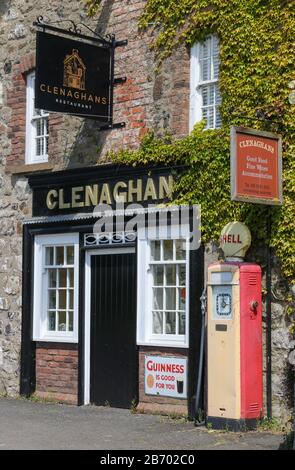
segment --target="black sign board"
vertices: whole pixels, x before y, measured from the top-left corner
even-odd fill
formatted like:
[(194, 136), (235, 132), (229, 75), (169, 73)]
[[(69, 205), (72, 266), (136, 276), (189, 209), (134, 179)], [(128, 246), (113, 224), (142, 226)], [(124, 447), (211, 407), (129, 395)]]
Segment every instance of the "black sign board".
[(128, 166), (102, 165), (97, 167), (73, 169), (30, 176), (29, 183), (33, 190), (33, 216), (51, 216), (75, 213), (92, 213), (95, 207), (103, 204), (114, 210), (119, 201), (125, 208), (132, 204), (138, 204), (142, 207), (146, 207), (150, 204), (157, 204), (169, 201), (172, 195), (173, 179), (170, 167), (131, 168)]
[(94, 118), (105, 124), (112, 122), (112, 74), (113, 48), (105, 46), (98, 46), (84, 42), (44, 32), (37, 31), (36, 54), (35, 102), (35, 108), (56, 112), (66, 113), (83, 117)]

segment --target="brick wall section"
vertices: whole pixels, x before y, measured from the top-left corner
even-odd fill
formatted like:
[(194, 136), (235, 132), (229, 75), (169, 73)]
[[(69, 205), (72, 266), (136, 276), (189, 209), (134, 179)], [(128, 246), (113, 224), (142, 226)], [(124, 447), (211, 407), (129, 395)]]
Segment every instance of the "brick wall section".
[(172, 348), (158, 348), (141, 346), (139, 349), (139, 398), (138, 411), (147, 412), (158, 412), (170, 414), (171, 413), (188, 415), (188, 407), (187, 400), (183, 400), (170, 397), (153, 396), (145, 394), (145, 386), (144, 382), (145, 378), (145, 355), (166, 356), (170, 356), (183, 358), (187, 358), (188, 352), (186, 349)]
[(39, 397), (44, 398), (53, 399), (64, 403), (77, 404), (78, 398), (78, 354), (77, 345), (56, 343), (37, 343), (36, 348), (36, 390), (35, 394)]
[(12, 70), (12, 86), (7, 93), (7, 105), (11, 110), (11, 118), (8, 127), (8, 137), (10, 140), (11, 153), (6, 158), (6, 163), (9, 165), (16, 164), (20, 164), (24, 162), (25, 148), (25, 125), (26, 103), (26, 84), (20, 68), (20, 63), (14, 63)]

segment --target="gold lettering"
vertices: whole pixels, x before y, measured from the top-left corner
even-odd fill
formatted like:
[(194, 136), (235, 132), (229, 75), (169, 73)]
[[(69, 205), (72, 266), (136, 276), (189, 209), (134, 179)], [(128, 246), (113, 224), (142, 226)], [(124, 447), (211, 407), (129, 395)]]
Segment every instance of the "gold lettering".
[(133, 194), (137, 195), (136, 196), (136, 201), (141, 201), (142, 199), (142, 181), (143, 180), (139, 179), (135, 182), (137, 182), (137, 186), (134, 187), (133, 182), (134, 184), (134, 180), (129, 180), (128, 185), (128, 202), (133, 202)]
[(60, 94), (61, 96), (65, 96), (66, 94), (66, 90), (61, 88), (60, 89)]
[(173, 177), (170, 175), (168, 178), (163, 176), (160, 176), (159, 181), (159, 198), (160, 200), (166, 198), (166, 197), (170, 199), (172, 197)]
[(84, 207), (84, 203), (85, 202), (81, 201), (81, 194), (79, 193), (83, 192), (84, 187), (73, 187), (72, 190), (72, 206), (73, 208)]
[(96, 95), (95, 96), (95, 103), (98, 103), (98, 105), (101, 101), (101, 97), (100, 97)]
[(107, 104), (107, 98), (103, 97), (101, 101), (103, 105), (104, 104)]
[(127, 188), (127, 184), (124, 182), (120, 181), (115, 184), (113, 192), (114, 200), (117, 202), (126, 202), (127, 200), (127, 193), (125, 192), (120, 192), (118, 191), (122, 188)]
[(52, 93), (50, 86), (47, 86), (47, 91), (48, 93)]
[(79, 96), (79, 92), (74, 92), (74, 97), (77, 99), (79, 99), (80, 95)]
[(85, 189), (85, 206), (96, 206), (98, 203), (98, 186), (99, 185), (95, 184), (91, 187), (92, 186), (86, 186)]
[(80, 99), (82, 100), (86, 100), (87, 98), (87, 94), (85, 93), (81, 93)]
[(102, 187), (99, 203), (102, 204), (102, 203), (111, 204), (111, 197), (110, 193), (109, 184), (105, 183), (104, 183)]
[(64, 200), (64, 191), (65, 190), (61, 189), (59, 191), (59, 209), (66, 209), (70, 208), (70, 203), (65, 203)]
[(150, 197), (155, 200), (157, 197), (154, 182), (152, 178), (148, 178), (144, 195), (144, 200), (146, 200)]
[(54, 94), (58, 94), (59, 90), (58, 91), (58, 87), (53, 87), (53, 92)]
[(67, 93), (67, 97), (71, 97), (72, 99), (73, 96), (71, 91), (70, 89)]
[(46, 91), (46, 89), (45, 84), (41, 84), (40, 86), (40, 90), (44, 92)]
[(57, 206), (57, 201), (55, 200), (54, 199), (58, 197), (58, 192), (55, 190), (51, 190), (47, 193), (46, 202), (48, 209), (52, 210), (53, 209)]
[(92, 96), (91, 93), (88, 97), (88, 101), (92, 101), (93, 102), (94, 101)]

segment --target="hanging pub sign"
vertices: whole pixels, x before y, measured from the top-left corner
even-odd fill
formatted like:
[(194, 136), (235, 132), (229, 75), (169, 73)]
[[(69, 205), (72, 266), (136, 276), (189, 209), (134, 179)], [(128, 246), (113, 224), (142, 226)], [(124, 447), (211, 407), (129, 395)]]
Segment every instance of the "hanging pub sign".
[(94, 118), (105, 124), (112, 122), (112, 93), (113, 79), (112, 74), (113, 48), (108, 45), (100, 46), (42, 31), (37, 31), (36, 44), (35, 108), (56, 112), (65, 113), (82, 117)]
[(231, 199), (235, 201), (241, 201), (271, 205), (281, 205), (283, 201), (282, 192), (282, 143), (281, 136), (268, 132), (263, 132), (246, 128), (233, 126), (231, 129)]

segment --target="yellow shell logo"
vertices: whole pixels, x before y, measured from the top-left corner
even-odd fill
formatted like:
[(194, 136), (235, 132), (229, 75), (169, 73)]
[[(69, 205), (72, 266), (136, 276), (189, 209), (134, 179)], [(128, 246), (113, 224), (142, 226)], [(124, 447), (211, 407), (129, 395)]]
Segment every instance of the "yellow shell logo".
[(154, 378), (150, 373), (147, 377), (147, 381), (146, 379), (147, 385), (149, 388), (153, 388), (154, 384)]

